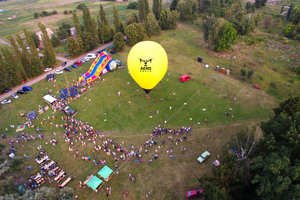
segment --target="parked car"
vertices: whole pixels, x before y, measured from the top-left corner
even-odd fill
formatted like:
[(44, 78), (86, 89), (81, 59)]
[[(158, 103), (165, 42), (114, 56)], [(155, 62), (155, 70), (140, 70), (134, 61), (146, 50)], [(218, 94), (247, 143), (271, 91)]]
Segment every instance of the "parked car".
[(6, 104), (10, 104), (12, 102), (11, 99), (3, 99), (5, 100), (1, 101), (1, 104), (4, 104), (2, 105)]
[(86, 57), (82, 58), (87, 62), (91, 59), (87, 57)]
[(62, 66), (65, 66), (67, 63), (68, 62), (64, 62), (63, 61)]
[(27, 91), (23, 90), (19, 90), (18, 89), (17, 94), (27, 94)]
[(95, 53), (90, 53), (92, 54), (88, 54), (83, 58), (94, 59), (97, 57)]
[(71, 67), (76, 68), (78, 68), (78, 66), (74, 64), (72, 64)]
[(184, 75), (180, 77), (180, 82), (185, 82), (191, 79), (191, 77), (187, 75)]
[(26, 79), (23, 79), (21, 82), (21, 84), (24, 84), (26, 81)]
[(112, 54), (116, 54), (116, 52), (112, 50), (112, 51), (109, 52)]
[(31, 91), (32, 89), (32, 87), (28, 86), (24, 86), (22, 89), (22, 90), (27, 91)]
[(72, 69), (68, 67), (64, 68), (65, 71), (70, 71), (68, 72), (72, 71)]
[(83, 59), (79, 61), (83, 62), (81, 63), (83, 63), (87, 62)]
[(203, 190), (202, 189), (200, 190), (196, 190), (186, 191), (186, 197), (189, 198), (194, 198), (203, 197)]
[(55, 79), (55, 74), (48, 74), (46, 77), (46, 79), (47, 81)]
[(53, 69), (51, 68), (47, 68), (43, 71), (46, 72), (51, 71)]
[(12, 94), (11, 97), (12, 98), (16, 99), (20, 97), (16, 94)]
[(11, 91), (11, 88), (7, 88), (1, 93), (5, 94), (3, 93), (7, 93)]
[(121, 65), (121, 61), (117, 60), (115, 60), (117, 64), (117, 66), (120, 66)]
[(56, 70), (58, 69), (54, 70), (54, 73), (57, 74), (61, 74), (65, 73), (61, 70)]
[(31, 48), (27, 45), (26, 44), (26, 49), (29, 50)]
[(42, 56), (38, 57), (41, 59), (44, 57)]
[(205, 152), (201, 154), (202, 155), (198, 157), (197, 160), (198, 161), (201, 163), (205, 160), (210, 156), (210, 153), (207, 151), (205, 151)]
[(69, 57), (70, 55), (69, 54), (65, 54), (65, 57)]
[(74, 64), (78, 66), (83, 64), (82, 63), (81, 61), (80, 61), (76, 61)]
[(104, 51), (106, 51), (106, 49), (104, 49), (97, 52), (97, 54), (99, 54), (103, 52)]

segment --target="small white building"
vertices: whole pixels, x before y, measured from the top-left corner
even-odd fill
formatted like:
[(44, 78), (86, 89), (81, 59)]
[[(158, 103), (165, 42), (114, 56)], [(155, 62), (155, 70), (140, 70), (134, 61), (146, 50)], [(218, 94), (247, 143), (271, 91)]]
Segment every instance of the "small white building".
[(73, 28), (70, 28), (70, 35), (75, 36), (76, 36), (76, 31), (75, 27), (71, 27)]

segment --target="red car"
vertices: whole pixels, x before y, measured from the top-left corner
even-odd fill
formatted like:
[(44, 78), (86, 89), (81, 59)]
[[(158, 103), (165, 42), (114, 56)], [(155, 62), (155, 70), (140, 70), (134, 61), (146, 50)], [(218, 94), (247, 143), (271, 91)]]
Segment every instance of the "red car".
[(191, 79), (191, 77), (187, 75), (184, 75), (180, 77), (180, 82), (185, 82)]
[(21, 82), (23, 85), (26, 81), (26, 79), (23, 79)]
[(195, 190), (187, 191), (186, 193), (186, 197), (189, 198), (194, 198), (203, 197), (203, 190), (202, 189), (200, 190)]
[(82, 65), (82, 62), (80, 61), (76, 61), (74, 64), (78, 66), (78, 65)]

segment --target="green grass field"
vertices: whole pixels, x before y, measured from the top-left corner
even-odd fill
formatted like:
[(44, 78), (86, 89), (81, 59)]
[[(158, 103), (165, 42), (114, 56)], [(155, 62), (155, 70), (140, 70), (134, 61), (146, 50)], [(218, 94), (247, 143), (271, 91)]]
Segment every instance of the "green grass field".
[[(168, 55), (169, 63), (168, 71), (162, 81), (150, 92), (151, 98), (147, 100), (144, 92), (133, 80), (127, 70), (118, 70), (104, 75), (98, 84), (81, 97), (75, 101), (71, 102), (70, 106), (79, 112), (75, 118), (91, 125), (96, 129), (102, 131), (117, 142), (122, 143), (126, 149), (132, 144), (137, 149), (148, 139), (151, 132), (158, 124), (165, 127), (178, 129), (179, 127), (194, 125), (189, 141), (177, 145), (173, 141), (173, 151), (176, 159), (171, 159), (166, 152), (172, 143), (167, 139), (167, 134), (157, 141), (160, 146), (163, 139), (167, 140), (166, 144), (160, 149), (156, 146), (150, 148), (148, 154), (142, 153), (143, 163), (136, 164), (133, 157), (125, 162), (120, 160), (117, 164), (120, 170), (120, 175), (113, 175), (112, 179), (101, 188), (97, 194), (86, 188), (78, 188), (78, 181), (84, 181), (87, 175), (91, 174), (96, 175), (102, 166), (95, 166), (92, 161), (82, 161), (81, 156), (92, 156), (96, 154), (99, 158), (107, 160), (107, 165), (114, 169), (115, 164), (112, 156), (106, 156), (103, 152), (97, 153), (93, 152), (93, 143), (87, 143), (85, 147), (76, 142), (73, 146), (79, 150), (79, 158), (74, 158), (61, 136), (63, 130), (48, 126), (50, 122), (62, 124), (61, 113), (54, 113), (50, 110), (38, 116), (35, 125), (42, 128), (45, 139), (27, 142), (24, 149), (17, 145), (18, 157), (25, 153), (30, 156), (30, 160), (25, 160), (21, 173), (28, 179), (30, 174), (39, 172), (39, 167), (32, 159), (38, 152), (36, 147), (41, 144), (53, 160), (70, 175), (76, 179), (67, 185), (72, 187), (80, 199), (93, 199), (104, 198), (106, 194), (106, 187), (112, 186), (113, 191), (110, 199), (121, 199), (123, 189), (129, 192), (129, 199), (145, 199), (149, 190), (153, 199), (185, 199), (185, 191), (201, 187), (197, 180), (202, 174), (212, 174), (212, 163), (217, 155), (221, 153), (221, 147), (231, 134), (237, 131), (246, 123), (250, 121), (258, 122), (266, 119), (272, 114), (271, 109), (275, 104), (276, 100), (265, 92), (254, 89), (249, 84), (240, 82), (232, 77), (217, 72), (212, 69), (214, 65), (222, 63), (224, 60), (218, 60), (211, 54), (209, 49), (203, 48), (201, 43), (197, 42), (197, 31), (191, 31), (187, 33), (185, 28), (180, 27), (176, 30), (165, 31), (161, 36), (150, 39), (160, 43), (165, 49)], [(52, 94), (58, 95), (54, 83), (45, 80), (33, 85), (32, 91), (9, 104), (2, 107), (0, 115), (1, 133), (8, 127), (7, 137), (16, 137), (15, 129), (10, 129), (8, 125), (16, 125), (25, 121), (20, 115), (20, 111), (38, 111), (38, 105), (46, 106), (42, 99), (48, 90), (52, 88)], [(71, 82), (87, 71), (91, 63), (91, 61), (64, 75), (57, 75), (57, 85), (61, 88), (67, 85), (67, 80)], [(196, 159), (205, 149), (211, 153), (211, 157), (205, 162), (201, 164), (197, 163)], [(130, 47), (126, 47), (124, 51), (112, 57), (126, 64), (127, 58)], [(211, 63), (211, 67), (206, 69), (196, 61), (197, 56), (203, 56), (205, 63)], [(189, 82), (179, 83), (179, 77), (184, 74), (189, 74), (192, 78)], [(149, 165), (146, 161), (152, 157), (156, 149), (160, 156)], [(128, 179), (129, 172), (137, 178), (136, 183), (132, 183)], [(37, 136), (35, 129), (27, 128), (24, 132)], [(48, 141), (55, 138), (59, 141), (57, 146), (52, 146)], [(57, 187), (57, 183), (46, 183), (45, 186)], [(183, 153), (179, 153), (181, 145), (188, 150)], [(231, 108), (229, 118), (223, 113)], [(46, 122), (42, 127), (40, 123), (44, 117)], [(49, 120), (53, 115), (57, 115), (57, 119)], [(208, 124), (204, 126), (204, 119), (208, 119)], [(26, 171), (28, 166), (32, 167), (31, 172)], [(224, 94), (230, 95), (230, 98), (224, 98)], [(121, 98), (116, 94), (121, 90)], [(237, 97), (237, 101), (233, 102), (233, 97)], [(101, 144), (101, 140), (97, 139), (97, 144)], [(150, 119), (150, 111), (154, 113)], [(53, 132), (57, 132), (57, 136), (53, 136)], [(212, 136), (207, 139), (208, 132)], [(181, 135), (172, 139), (184, 137)], [(163, 125), (166, 119), (168, 124)], [(173, 106), (170, 112), (169, 106)], [(195, 126), (197, 122), (202, 124)], [(158, 109), (159, 114), (155, 114)], [(7, 144), (5, 140), (0, 140)]]

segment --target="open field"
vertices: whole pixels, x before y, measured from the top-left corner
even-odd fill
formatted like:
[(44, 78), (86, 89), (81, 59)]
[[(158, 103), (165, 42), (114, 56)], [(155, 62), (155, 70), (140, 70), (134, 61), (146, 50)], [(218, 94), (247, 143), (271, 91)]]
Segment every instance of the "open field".
[[(160, 43), (165, 49), (168, 55), (169, 65), (167, 73), (161, 82), (150, 92), (151, 100), (145, 99), (145, 94), (132, 79), (126, 69), (109, 73), (101, 78), (99, 86), (98, 84), (80, 98), (70, 104), (72, 108), (79, 111), (75, 118), (91, 125), (96, 129), (102, 131), (117, 142), (123, 143), (126, 149), (132, 144), (136, 149), (142, 145), (156, 126), (168, 120), (166, 127), (176, 129), (182, 126), (189, 126), (201, 122), (200, 126), (194, 126), (191, 135), (186, 142), (177, 145), (173, 143), (174, 160), (168, 157), (165, 150), (170, 150), (171, 143), (165, 134), (158, 142), (160, 146), (163, 139), (168, 140), (161, 150), (156, 146), (150, 148), (148, 154), (142, 153), (143, 163), (136, 164), (133, 157), (123, 164), (123, 160), (117, 164), (120, 170), (120, 175), (113, 175), (112, 179), (101, 188), (97, 194), (88, 189), (78, 188), (78, 180), (84, 181), (87, 175), (96, 173), (102, 168), (90, 162), (82, 161), (80, 156), (88, 156), (92, 157), (96, 154), (99, 158), (107, 160), (107, 165), (114, 169), (114, 162), (112, 156), (108, 157), (102, 152), (94, 154), (92, 142), (82, 147), (78, 142), (74, 145), (79, 151), (79, 158), (73, 158), (72, 153), (68, 151), (68, 147), (61, 136), (63, 130), (48, 126), (50, 122), (62, 124), (61, 113), (53, 113), (49, 110), (39, 116), (35, 124), (43, 129), (44, 140), (31, 141), (25, 144), (25, 150), (16, 144), (17, 153), (20, 157), (25, 153), (30, 156), (30, 160), (25, 160), (23, 173), (25, 178), (29, 178), (29, 174), (38, 173), (39, 166), (32, 160), (37, 153), (36, 147), (41, 144), (53, 160), (70, 175), (76, 179), (67, 186), (73, 187), (80, 199), (93, 199), (104, 198), (106, 194), (106, 187), (111, 186), (113, 190), (111, 199), (121, 199), (123, 190), (129, 191), (129, 199), (144, 199), (146, 193), (150, 191), (153, 199), (184, 199), (186, 190), (200, 188), (197, 178), (204, 174), (212, 174), (211, 164), (220, 152), (221, 147), (231, 134), (236, 132), (246, 123), (252, 120), (256, 122), (267, 119), (272, 114), (271, 109), (277, 101), (265, 92), (254, 89), (248, 84), (242, 83), (236, 79), (219, 73), (213, 70), (213, 66), (222, 63), (228, 63), (227, 59), (216, 59), (209, 49), (202, 47), (202, 43), (198, 39), (198, 32), (192, 31), (186, 32), (186, 28), (180, 27), (176, 30), (164, 31), (162, 35), (151, 39)], [(52, 89), (52, 93), (56, 94), (56, 88), (52, 82), (42, 81), (33, 86), (33, 90), (26, 95), (1, 108), (0, 121), (2, 133), (11, 124), (16, 125), (24, 120), (19, 115), (19, 111), (24, 110), (28, 111), (33, 110), (37, 112), (39, 105), (46, 106), (42, 99), (48, 89)], [(71, 81), (82, 73), (86, 72), (91, 63), (89, 62), (71, 72), (66, 73), (68, 80)], [(211, 157), (202, 164), (196, 163), (196, 159), (205, 149), (211, 153)], [(124, 51), (112, 57), (126, 63), (127, 56), (130, 48), (126, 47)], [(57, 84), (61, 88), (68, 84), (64, 75), (57, 75)], [(202, 56), (205, 62), (210, 63), (211, 67), (206, 69), (196, 61), (197, 56)], [(179, 83), (179, 77), (183, 74), (188, 74), (193, 78), (185, 83)], [(153, 157), (154, 149), (158, 150), (159, 158), (150, 164), (144, 162)], [(137, 178), (136, 183), (129, 182), (128, 177), (129, 172)], [(16, 138), (15, 130), (9, 128), (8, 137)], [(27, 128), (24, 132), (38, 136), (34, 129)], [(52, 146), (48, 141), (55, 138), (59, 141), (57, 146)], [(233, 117), (223, 115), (229, 108), (233, 108), (230, 113)], [(181, 146), (188, 149), (183, 154), (179, 152)], [(47, 116), (57, 115), (57, 119), (48, 120)], [(40, 123), (44, 117), (46, 122), (42, 127)], [(26, 168), (29, 165), (33, 168), (29, 173)], [(204, 126), (204, 119), (208, 119), (208, 124)], [(117, 96), (118, 91), (121, 91), (121, 98)], [(224, 94), (230, 95), (230, 98), (224, 98)], [(154, 118), (149, 118), (151, 110)], [(57, 187), (57, 183), (52, 183), (52, 187)], [(236, 102), (232, 101), (234, 97), (238, 98)], [(53, 136), (53, 132), (57, 132), (57, 136)], [(207, 139), (208, 132), (212, 136)], [(96, 144), (101, 144), (98, 138)], [(7, 144), (7, 140), (0, 141)], [(160, 114), (155, 114), (158, 109)], [(170, 112), (169, 106), (173, 106)], [(160, 103), (160, 98), (164, 99)], [(202, 111), (203, 107), (207, 111)], [(182, 134), (178, 138), (183, 138)]]
[[(65, 15), (63, 12), (65, 10), (75, 10), (76, 6), (80, 3), (85, 3), (89, 9), (92, 17), (97, 18), (97, 14), (99, 14), (100, 8), (100, 4), (102, 4), (109, 19), (110, 25), (113, 25), (112, 16), (112, 5), (115, 4), (119, 12), (120, 20), (125, 21), (126, 17), (132, 13), (138, 11), (134, 10), (126, 10), (127, 2), (93, 2), (87, 1), (79, 2), (74, 0), (68, 1), (59, 1), (55, 0), (39, 1), (34, 0), (26, 2), (18, 0), (14, 1), (0, 2), (1, 8), (5, 11), (0, 14), (0, 39), (16, 33), (22, 33), (23, 26), (24, 27), (29, 30), (34, 31), (40, 31), (37, 25), (39, 21), (43, 23), (48, 28), (53, 30), (57, 30), (59, 25), (65, 22), (70, 24), (73, 26), (72, 14)], [(50, 12), (55, 9), (58, 13), (58, 14), (45, 17), (41, 17), (37, 19), (34, 19), (33, 14), (36, 12), (41, 12), (45, 10)], [(80, 21), (83, 21), (82, 17), (82, 12), (78, 10), (76, 13)], [(16, 15), (17, 17), (9, 20), (8, 18), (13, 16), (11, 15)]]

